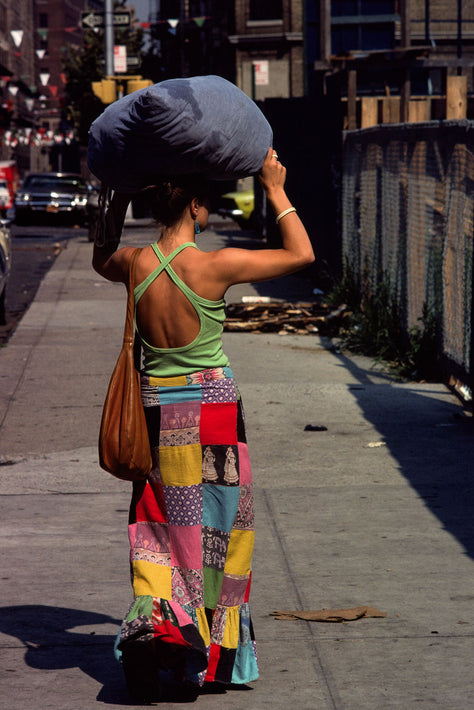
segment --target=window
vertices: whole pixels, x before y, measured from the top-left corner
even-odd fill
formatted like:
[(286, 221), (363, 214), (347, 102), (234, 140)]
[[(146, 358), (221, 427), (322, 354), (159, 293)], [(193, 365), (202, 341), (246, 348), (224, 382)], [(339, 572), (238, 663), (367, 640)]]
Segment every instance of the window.
[(331, 5), (331, 15), (336, 16), (376, 15), (391, 14), (395, 12), (395, 5), (394, 0), (332, 0)]
[(180, 0), (162, 0), (161, 5), (161, 18), (164, 20), (171, 18), (172, 19), (181, 17), (181, 5)]
[(282, 0), (249, 0), (249, 20), (254, 21), (281, 20), (283, 15)]
[(334, 54), (341, 54), (348, 51), (360, 50), (365, 51), (393, 48), (395, 41), (395, 5), (394, 0), (332, 0), (331, 5), (332, 27), (332, 50)]

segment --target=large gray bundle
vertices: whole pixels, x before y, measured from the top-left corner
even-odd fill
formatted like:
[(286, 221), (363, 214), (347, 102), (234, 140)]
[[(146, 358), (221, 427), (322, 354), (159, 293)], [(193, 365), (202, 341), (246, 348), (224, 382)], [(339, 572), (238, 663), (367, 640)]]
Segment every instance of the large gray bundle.
[(260, 170), (273, 139), (271, 127), (256, 104), (233, 84), (218, 76), (210, 75), (164, 81), (126, 96), (112, 104), (92, 123), (89, 134), (88, 161), (90, 170), (102, 182), (119, 191), (134, 192), (154, 183), (160, 175), (176, 175), (200, 173), (212, 180), (227, 180), (255, 174)]

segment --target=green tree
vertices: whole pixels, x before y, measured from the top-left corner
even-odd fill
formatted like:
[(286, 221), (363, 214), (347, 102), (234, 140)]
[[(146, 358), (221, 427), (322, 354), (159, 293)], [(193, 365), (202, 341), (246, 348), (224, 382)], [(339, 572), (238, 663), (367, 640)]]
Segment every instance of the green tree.
[(102, 33), (96, 33), (92, 30), (87, 30), (84, 34), (83, 46), (79, 50), (72, 46), (67, 47), (63, 61), (63, 70), (66, 76), (65, 95), (67, 106), (67, 112), (73, 122), (75, 130), (81, 144), (86, 145), (89, 127), (93, 120), (104, 110), (104, 106), (98, 97), (92, 92), (92, 82), (100, 80), (104, 75), (102, 64), (104, 55)]
[[(74, 47), (67, 47), (62, 62), (64, 72), (66, 76), (65, 95), (67, 105), (66, 112), (73, 123), (79, 142), (83, 145), (87, 145), (89, 127), (92, 122), (105, 108), (104, 103), (92, 92), (92, 82), (101, 80), (105, 75), (104, 44), (104, 31), (85, 30), (84, 34), (83, 45), (79, 50)], [(137, 56), (140, 62), (143, 39), (143, 30), (139, 27), (135, 27), (132, 22), (131, 28), (115, 29), (115, 43), (125, 45), (127, 49), (127, 56)], [(140, 64), (128, 73), (138, 74), (141, 68)]]

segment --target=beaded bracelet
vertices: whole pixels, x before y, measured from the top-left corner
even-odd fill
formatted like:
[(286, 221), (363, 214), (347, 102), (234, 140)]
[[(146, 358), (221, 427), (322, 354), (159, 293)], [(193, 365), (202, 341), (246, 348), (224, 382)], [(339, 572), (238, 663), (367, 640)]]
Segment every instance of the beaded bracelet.
[(283, 217), (292, 212), (296, 212), (296, 208), (295, 207), (291, 207), (281, 212), (276, 218), (276, 224), (278, 224)]

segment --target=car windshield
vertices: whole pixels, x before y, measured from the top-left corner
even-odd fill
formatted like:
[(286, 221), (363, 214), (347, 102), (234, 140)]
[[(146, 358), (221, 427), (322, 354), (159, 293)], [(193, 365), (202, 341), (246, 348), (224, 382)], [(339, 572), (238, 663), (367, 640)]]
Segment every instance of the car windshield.
[(35, 189), (39, 188), (42, 190), (60, 191), (65, 190), (82, 190), (87, 188), (81, 180), (71, 177), (60, 178), (52, 176), (32, 176), (25, 179), (24, 189)]

